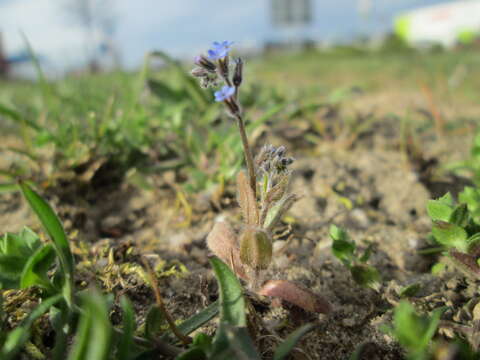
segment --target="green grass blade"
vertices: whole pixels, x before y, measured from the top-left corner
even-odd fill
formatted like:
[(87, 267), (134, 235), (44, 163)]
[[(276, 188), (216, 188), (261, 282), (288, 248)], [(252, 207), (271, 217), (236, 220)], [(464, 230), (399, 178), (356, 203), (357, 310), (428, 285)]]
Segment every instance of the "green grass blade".
[(311, 324), (307, 324), (292, 332), (276, 349), (274, 355), (274, 360), (285, 360), (290, 352), (301, 338), (307, 333), (315, 328), (315, 325)]
[(6, 106), (7, 105), (0, 104), (0, 115), (2, 115), (8, 118), (13, 122), (17, 123), (21, 125), (24, 124), (40, 132), (41, 128), (41, 127), (33, 121), (30, 120), (23, 117), (16, 111)]
[(183, 335), (188, 335), (205, 324), (217, 315), (219, 311), (219, 307), (218, 302), (214, 302), (198, 313), (192, 316), (178, 325), (178, 329)]
[(52, 240), (55, 249), (59, 258), (65, 279), (64, 291), (64, 295), (69, 306), (71, 305), (72, 301), (73, 281), (74, 261), (64, 229), (59, 219), (48, 203), (29, 186), (24, 182), (20, 182), (20, 187), (23, 194), (30, 206), (34, 211)]
[(30, 330), (35, 320), (41, 316), (52, 306), (62, 299), (62, 295), (56, 295), (45, 300), (35, 308), (21, 324), (9, 333), (3, 346), (0, 352), (0, 359), (5, 360), (13, 359), (30, 337)]
[(151, 56), (159, 57), (169, 65), (176, 71), (180, 78), (183, 83), (185, 89), (189, 94), (191, 98), (195, 101), (197, 105), (201, 110), (205, 110), (208, 105), (208, 101), (205, 94), (200, 87), (193, 78), (185, 72), (181, 65), (165, 53), (160, 51), (151, 52)]
[(239, 281), (229, 267), (219, 259), (213, 256), (210, 261), (219, 285), (220, 317), (222, 322), (224, 322), (232, 326), (246, 327), (245, 302), (243, 295), (243, 291)]
[(117, 360), (128, 360), (132, 359), (133, 355), (133, 338), (135, 330), (135, 317), (132, 305), (128, 298), (124, 296), (121, 297), (120, 302), (123, 312), (123, 333), (119, 341), (117, 352)]
[(109, 357), (112, 334), (112, 327), (109, 318), (106, 304), (101, 294), (95, 291), (90, 291), (83, 296), (83, 306), (84, 312), (81, 318), (76, 337), (73, 349), (68, 358), (70, 360), (107, 360)]
[(50, 243), (44, 246), (39, 248), (28, 260), (23, 269), (20, 281), (20, 288), (24, 289), (31, 286), (37, 285), (49, 290), (54, 290), (52, 284), (47, 276), (47, 272), (54, 261), (56, 256), (54, 248)]

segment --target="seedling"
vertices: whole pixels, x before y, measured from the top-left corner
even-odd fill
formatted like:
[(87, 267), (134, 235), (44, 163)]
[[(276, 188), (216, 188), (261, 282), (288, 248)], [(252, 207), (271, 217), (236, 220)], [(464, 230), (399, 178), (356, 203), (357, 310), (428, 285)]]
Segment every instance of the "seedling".
[(351, 240), (346, 231), (332, 224), (330, 228), (330, 236), (332, 240), (332, 252), (350, 271), (355, 282), (364, 287), (369, 287), (378, 290), (381, 278), (378, 270), (374, 267), (367, 264), (371, 253), (371, 247), (369, 247), (360, 255), (357, 249), (355, 242)]
[(427, 205), (427, 211), (433, 222), (432, 231), (432, 235), (436, 242), (444, 247), (454, 262), (459, 268), (476, 277), (480, 275), (480, 266), (478, 262), (480, 255), (480, 220), (479, 216), (480, 198), (480, 192), (477, 188), (466, 187), (459, 197), (461, 203), (456, 205), (452, 197), (449, 193), (436, 200), (430, 200)]
[(403, 300), (395, 309), (394, 316), (393, 328), (385, 328), (385, 331), (394, 336), (399, 343), (403, 346), (407, 353), (407, 359), (412, 360), (424, 360), (431, 359), (432, 351), (432, 340), (435, 334), (439, 324), (441, 316), (446, 308), (441, 308), (434, 310), (430, 316), (418, 315), (411, 304)]
[(198, 78), (202, 87), (206, 88), (220, 86), (222, 87), (214, 93), (216, 102), (223, 102), (229, 116), (236, 121), (242, 142), (247, 172), (240, 171), (237, 176), (237, 199), (243, 215), (243, 223), (240, 230), (236, 231), (228, 221), (221, 221), (216, 223), (207, 238), (208, 247), (212, 252), (229, 265), (236, 275), (244, 280), (251, 291), (268, 296), (277, 297), (310, 311), (329, 312), (330, 306), (325, 300), (293, 283), (285, 280), (276, 280), (264, 281), (265, 272), (269, 268), (273, 255), (272, 231), (285, 214), (298, 199), (297, 195), (289, 192), (289, 184), (292, 172), (289, 167), (295, 159), (287, 156), (285, 146), (275, 147), (271, 145), (263, 146), (255, 158), (252, 154), (245, 127), (242, 108), (239, 95), (243, 79), (244, 63), (242, 59), (235, 59), (231, 67), (230, 54), (232, 42), (214, 43), (207, 56), (198, 56), (194, 59), (197, 67), (193, 69), (192, 75)]

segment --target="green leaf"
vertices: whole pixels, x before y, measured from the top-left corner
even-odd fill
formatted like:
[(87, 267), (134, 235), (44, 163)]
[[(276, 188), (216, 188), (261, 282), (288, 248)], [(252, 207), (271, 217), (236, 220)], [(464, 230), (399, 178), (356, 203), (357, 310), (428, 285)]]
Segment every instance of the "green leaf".
[(21, 324), (11, 331), (9, 332), (5, 342), (0, 351), (0, 359), (5, 360), (13, 359), (30, 337), (30, 331), (33, 325), (34, 321), (44, 314), (52, 306), (62, 299), (62, 295), (56, 295), (43, 301), (35, 308)]
[(355, 259), (354, 253), (356, 249), (356, 246), (354, 242), (349, 240), (348, 234), (342, 229), (333, 224), (330, 226), (329, 233), (332, 240), (332, 253), (346, 266), (350, 266), (351, 262)]
[(158, 57), (165, 61), (176, 72), (180, 79), (185, 89), (201, 110), (205, 110), (208, 106), (208, 102), (205, 94), (200, 87), (192, 77), (188, 75), (178, 62), (174, 60), (169, 56), (165, 53), (160, 51), (155, 51), (149, 55), (153, 57)]
[(427, 211), (430, 217), (434, 221), (441, 221), (448, 222), (450, 219), (453, 211), (452, 207), (453, 205), (447, 200), (443, 198), (438, 199), (440, 200), (429, 200), (427, 203)]
[(200, 348), (194, 347), (184, 352), (180, 355), (175, 358), (175, 360), (206, 360), (208, 359), (206, 353)]
[(162, 311), (157, 305), (153, 305), (149, 310), (146, 317), (145, 326), (145, 337), (150, 340), (153, 340), (162, 333), (162, 326), (167, 322)]
[(217, 315), (219, 311), (219, 307), (218, 302), (214, 302), (198, 313), (192, 316), (178, 325), (178, 329), (183, 335), (188, 335), (202, 326), (213, 318)]
[(245, 303), (243, 295), (243, 291), (239, 281), (229, 267), (219, 259), (213, 256), (210, 261), (219, 285), (220, 315), (221, 321), (233, 326), (237, 326), (242, 327), (246, 326)]
[(167, 85), (163, 82), (159, 80), (152, 79), (148, 79), (147, 82), (148, 87), (152, 93), (162, 100), (173, 101), (178, 101), (183, 99), (185, 94), (180, 93)]
[(467, 242), (468, 234), (464, 229), (457, 225), (448, 223), (443, 221), (437, 220), (432, 228), (432, 233), (437, 242), (450, 248), (455, 248), (464, 253), (467, 249)]
[(341, 228), (336, 226), (337, 225), (332, 224), (329, 229), (329, 234), (332, 240), (337, 241), (348, 241), (350, 240), (348, 235), (346, 231), (345, 230)]
[(353, 278), (355, 282), (364, 287), (369, 287), (375, 289), (377, 288), (380, 281), (381, 277), (378, 271), (375, 267), (364, 264), (359, 265), (351, 266), (350, 270)]
[(0, 240), (0, 288), (7, 289), (16, 289), (20, 288), (20, 280), (23, 272), (26, 265), (37, 250), (41, 248), (42, 244), (40, 240), (36, 234), (28, 228), (24, 228), (21, 232), (17, 234), (9, 233), (5, 234)]
[[(212, 358), (223, 360), (235, 359), (244, 360), (261, 360), (259, 355), (250, 336), (246, 327), (242, 327), (232, 326), (225, 323), (221, 325), (222, 329), (218, 329), (226, 335), (228, 343), (228, 347), (220, 355), (216, 356), (212, 356)], [(234, 356), (230, 356), (233, 352)]]
[(0, 115), (3, 115), (11, 120), (16, 123), (20, 124), (24, 124), (30, 127), (35, 130), (40, 131), (41, 127), (36, 123), (35, 122), (22, 117), (17, 111), (2, 104), (0, 104)]
[(49, 290), (53, 290), (53, 287), (47, 275), (47, 272), (53, 263), (56, 256), (55, 251), (52, 245), (48, 244), (38, 249), (28, 260), (23, 269), (20, 282), (20, 287), (23, 289), (32, 286), (37, 285)]
[(68, 359), (71, 360), (107, 360), (110, 353), (112, 329), (108, 315), (107, 307), (105, 301), (100, 293), (96, 291), (90, 291), (82, 296), (83, 311), (75, 337), (73, 348)]
[(461, 204), (457, 206), (456, 206), (451, 215), (448, 221), (450, 223), (463, 227), (467, 226), (469, 218), (468, 206), (465, 204)]
[(401, 301), (399, 305), (395, 308), (394, 315), (394, 327), (391, 331), (401, 345), (406, 348), (411, 357), (419, 359), (425, 358), (428, 354), (428, 347), (435, 333), (439, 323), (441, 315), (445, 311), (446, 307), (440, 308), (435, 310), (430, 317), (417, 315), (412, 305), (405, 301)]
[(413, 297), (414, 296), (422, 289), (422, 285), (419, 283), (414, 283), (400, 289), (400, 290), (398, 294), (401, 298), (409, 297)]
[(123, 312), (123, 333), (120, 338), (118, 346), (116, 359), (121, 360), (129, 360), (133, 358), (133, 351), (134, 345), (133, 340), (135, 329), (135, 317), (132, 305), (128, 298), (126, 296), (122, 296), (120, 300), (120, 304), (122, 308)]
[(306, 324), (292, 332), (276, 349), (274, 355), (274, 360), (281, 360), (286, 359), (288, 355), (302, 337), (310, 331), (315, 328), (315, 324)]
[(20, 182), (20, 187), (24, 196), (27, 200), (30, 206), (34, 211), (52, 240), (55, 249), (59, 258), (65, 279), (63, 289), (67, 304), (72, 305), (74, 261), (73, 256), (70, 250), (68, 241), (62, 225), (60, 221), (55, 213), (47, 202), (24, 182)]
[[(239, 358), (232, 355), (232, 351), (239, 343), (233, 344), (232, 341), (241, 341), (232, 336), (232, 332), (238, 331), (235, 329), (246, 329), (245, 301), (243, 295), (243, 291), (239, 281), (229, 267), (218, 258), (212, 257), (210, 261), (219, 285), (220, 317), (220, 325), (215, 336), (211, 358), (220, 359), (224, 359)], [(239, 336), (244, 334), (239, 332)]]

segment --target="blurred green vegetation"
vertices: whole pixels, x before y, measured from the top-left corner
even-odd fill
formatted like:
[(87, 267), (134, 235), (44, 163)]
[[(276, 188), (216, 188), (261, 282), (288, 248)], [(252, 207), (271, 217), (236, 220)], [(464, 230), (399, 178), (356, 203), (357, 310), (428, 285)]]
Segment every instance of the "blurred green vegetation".
[[(1, 153), (15, 153), (20, 160), (8, 169), (1, 169), (3, 174), (29, 176), (42, 181), (48, 180), (54, 185), (56, 175), (70, 171), (78, 175), (95, 164), (111, 169), (121, 178), (129, 171), (144, 175), (173, 169), (179, 173), (178, 180), (186, 190), (194, 192), (206, 189), (230, 179), (242, 165), (241, 146), (234, 123), (224, 113), (222, 107), (214, 103), (212, 96), (200, 89), (188, 72), (191, 64), (181, 64), (158, 52), (146, 56), (145, 65), (137, 72), (115, 72), (102, 74), (70, 76), (56, 81), (46, 81), (39, 71), (39, 81), (0, 81), (0, 126), (3, 134), (18, 135), (18, 143), (0, 146)], [(378, 106), (393, 114), (402, 104), (398, 98), (401, 94), (416, 95), (440, 106), (455, 101), (457, 109), (466, 110), (477, 105), (477, 98), (480, 88), (480, 57), (475, 49), (465, 49), (448, 52), (437, 49), (423, 52), (413, 51), (391, 41), (376, 50), (359, 47), (338, 47), (323, 51), (313, 50), (298, 53), (274, 52), (247, 60), (244, 90), (241, 94), (250, 133), (266, 122), (275, 124), (287, 120), (302, 118), (312, 119), (321, 106), (338, 106), (347, 101), (353, 101), (356, 95), (381, 96)]]

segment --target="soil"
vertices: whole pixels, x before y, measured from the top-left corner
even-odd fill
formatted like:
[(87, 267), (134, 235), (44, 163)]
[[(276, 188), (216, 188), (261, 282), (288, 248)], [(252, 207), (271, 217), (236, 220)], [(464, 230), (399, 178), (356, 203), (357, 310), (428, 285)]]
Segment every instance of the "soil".
[[(444, 172), (439, 165), (467, 157), (472, 132), (453, 132), (438, 137), (432, 129), (417, 136), (417, 149), (411, 144), (402, 150), (398, 121), (384, 117), (350, 141), (338, 141), (339, 137), (317, 136), (324, 140), (316, 144), (305, 140), (305, 135), (314, 131), (308, 126), (299, 126), (295, 132), (285, 127), (277, 126), (263, 136), (261, 140), (285, 145), (296, 158), (291, 190), (303, 197), (293, 207), (276, 232), (276, 241), (291, 240), (284, 254), (276, 258), (269, 274), (270, 278), (294, 280), (326, 298), (334, 308), (330, 315), (314, 315), (292, 307), (252, 306), (261, 320), (257, 345), (268, 358), (278, 341), (300, 325), (309, 322), (319, 325), (301, 341), (291, 356), (295, 359), (346, 359), (362, 345), (359, 359), (404, 359), (402, 348), (381, 328), (391, 323), (393, 307), (400, 301), (400, 288), (417, 283), (421, 288), (410, 300), (422, 313), (447, 305), (439, 337), (469, 336), (452, 330), (456, 326), (472, 327), (476, 319), (472, 310), (480, 299), (477, 281), (465, 277), (438, 255), (419, 255), (418, 250), (428, 246), (427, 238), (431, 225), (425, 210), (426, 201), (447, 191), (455, 194), (469, 181)], [(205, 239), (217, 217), (240, 220), (233, 186), (228, 186), (219, 197), (216, 191), (187, 197), (187, 202), (182, 202), (177, 188), (171, 185), (175, 175), (167, 173), (155, 180), (155, 190), (144, 190), (125, 181), (113, 185), (103, 181), (94, 186), (73, 179), (43, 190), (47, 198), (59, 213), (70, 236), (77, 263), (77, 284), (81, 289), (95, 284), (116, 296), (127, 294), (134, 303), (139, 326), (144, 322), (146, 310), (154, 303), (153, 292), (146, 283), (140, 255), (147, 257), (157, 272), (162, 294), (176, 319), (183, 319), (197, 312), (217, 298), (217, 285), (209, 265)], [(369, 262), (381, 272), (382, 280), (378, 289), (362, 288), (353, 281), (349, 272), (331, 253), (328, 229), (331, 222), (344, 227), (362, 250), (373, 243), (373, 253)], [(40, 227), (18, 194), (0, 194), (0, 228), (4, 231), (17, 231), (24, 225), (32, 226), (37, 231)], [(430, 268), (439, 260), (448, 264), (445, 270), (433, 275)], [(211, 334), (215, 331), (216, 325), (214, 320), (201, 330)], [(17, 301), (13, 296), (5, 301), (12, 306)], [(113, 308), (112, 319), (119, 317)]]

